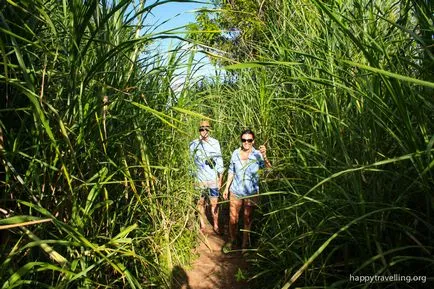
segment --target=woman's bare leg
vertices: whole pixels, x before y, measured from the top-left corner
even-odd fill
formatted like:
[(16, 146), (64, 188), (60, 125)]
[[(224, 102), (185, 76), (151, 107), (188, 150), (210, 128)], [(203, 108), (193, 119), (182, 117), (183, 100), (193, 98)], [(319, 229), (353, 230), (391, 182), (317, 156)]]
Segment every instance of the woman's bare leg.
[(244, 224), (243, 238), (242, 243), (242, 249), (244, 249), (248, 247), (252, 220), (253, 213), (254, 207), (249, 205), (245, 205), (244, 208), (244, 214), (243, 218)]
[(244, 215), (243, 213), (244, 229), (243, 234), (242, 249), (243, 249), (247, 248), (250, 242), (250, 232), (253, 219), (253, 212), (257, 205), (258, 199), (257, 195), (247, 199), (244, 199)]
[(230, 242), (234, 242), (236, 239), (237, 232), (236, 231), (238, 223), (239, 217), (239, 212), (242, 205), (242, 200), (238, 199), (235, 195), (231, 193), (230, 196), (230, 213), (229, 228), (229, 232)]

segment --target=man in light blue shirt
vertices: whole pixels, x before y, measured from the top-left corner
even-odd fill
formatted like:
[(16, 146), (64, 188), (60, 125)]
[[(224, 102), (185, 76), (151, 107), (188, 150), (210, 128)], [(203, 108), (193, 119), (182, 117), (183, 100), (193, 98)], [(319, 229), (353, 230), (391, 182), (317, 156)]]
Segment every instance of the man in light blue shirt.
[(210, 129), (210, 125), (208, 121), (201, 121), (199, 129), (200, 137), (192, 141), (189, 146), (189, 151), (194, 163), (194, 176), (196, 180), (196, 187), (201, 193), (199, 200), (197, 204), (199, 213), (200, 226), (202, 231), (205, 232), (205, 219), (206, 199), (209, 199), (211, 206), (211, 214), (213, 218), (213, 229), (216, 234), (220, 234), (218, 223), (218, 208), (217, 204), (220, 190), (222, 183), (222, 177), (224, 169), (223, 160), (219, 143), (217, 140), (209, 136)]

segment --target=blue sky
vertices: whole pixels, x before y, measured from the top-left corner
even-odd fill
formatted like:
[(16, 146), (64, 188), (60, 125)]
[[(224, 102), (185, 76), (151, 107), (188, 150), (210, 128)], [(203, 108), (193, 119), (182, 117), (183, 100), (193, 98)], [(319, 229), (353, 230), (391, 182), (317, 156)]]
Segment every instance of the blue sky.
[[(147, 23), (155, 25), (163, 24), (154, 32), (166, 31), (172, 29), (181, 27), (195, 21), (195, 10), (205, 7), (211, 7), (210, 1), (202, 1), (202, 3), (196, 3), (176, 2), (166, 3), (156, 7), (152, 11), (152, 15), (147, 15)], [(203, 68), (199, 71), (198, 71), (196, 75), (204, 75), (210, 74), (214, 75), (214, 69), (209, 63), (208, 58), (204, 55), (199, 53), (195, 55), (195, 60), (204, 64)], [(164, 40), (157, 45), (159, 50), (163, 53), (167, 51), (169, 46), (175, 46), (179, 41), (174, 39), (174, 40), (167, 39), (169, 40)], [(181, 28), (179, 33), (182, 37), (185, 29)], [(150, 5), (151, 1), (147, 1), (146, 5)]]
[(194, 10), (198, 9), (205, 6), (206, 2), (204, 4), (198, 3), (185, 3), (173, 2), (160, 5), (152, 10), (153, 17), (149, 17), (149, 21), (155, 20), (154, 24), (155, 23), (161, 23), (168, 19), (169, 21), (159, 28), (160, 32), (162, 30), (179, 27), (195, 21), (195, 15)]

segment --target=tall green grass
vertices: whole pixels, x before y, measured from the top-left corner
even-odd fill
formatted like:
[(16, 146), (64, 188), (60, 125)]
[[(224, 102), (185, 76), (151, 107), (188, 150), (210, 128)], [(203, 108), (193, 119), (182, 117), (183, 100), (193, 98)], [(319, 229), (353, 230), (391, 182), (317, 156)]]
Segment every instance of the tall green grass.
[(267, 143), (274, 168), (270, 175), (263, 175), (261, 215), (254, 230), (256, 255), (251, 257), (253, 267), (250, 276), (257, 288), (324, 287), (349, 288), (363, 287), (376, 288), (399, 288), (428, 285), (417, 282), (362, 284), (350, 280), (349, 275), (422, 275), (429, 278), (434, 264), (433, 251), (433, 127), (432, 117), (434, 110), (432, 72), (433, 55), (431, 47), (434, 30), (432, 23), (432, 3), (427, 1), (313, 1), (294, 0), (269, 3), (266, 18), (266, 29), (262, 32), (267, 41), (263, 43), (250, 43), (261, 55), (247, 63), (235, 63), (226, 68), (235, 71), (236, 78), (228, 77), (226, 85), (211, 84), (207, 93), (217, 97), (204, 99), (221, 121), (223, 146), (227, 154), (238, 145), (238, 135), (243, 127), (251, 127), (257, 134), (257, 144)]
[(161, 38), (172, 37), (168, 32), (154, 33), (155, 26), (146, 21), (153, 8), (171, 1), (152, 3), (145, 1), (8, 1), (0, 6), (0, 43), (2, 68), (0, 74), (0, 89), (3, 96), (1, 110), (2, 160), (0, 204), (1, 212), (0, 227), (2, 235), (0, 274), (2, 288), (26, 287), (31, 286), (54, 288), (143, 288), (168, 286), (170, 273), (174, 265), (188, 263), (191, 257), (190, 250), (195, 245), (191, 219), (194, 213), (187, 170), (180, 164), (187, 155), (187, 144), (176, 142), (179, 134), (184, 135), (186, 127), (179, 121), (185, 114), (168, 111), (168, 104), (175, 103), (176, 95), (171, 86), (176, 76), (176, 69), (185, 62), (186, 54), (180, 47), (174, 47), (167, 58), (154, 52), (151, 44)]
[[(170, 33), (155, 33), (145, 20), (157, 3), (121, 1), (37, 1), (2, 2), (0, 15), (1, 91), (4, 97), (0, 111), (0, 145), (2, 161), (0, 214), (1, 244), (0, 278), (2, 287), (111, 287), (116, 288), (169, 287), (171, 269), (188, 264), (192, 257), (190, 249), (195, 245), (193, 195), (187, 162), (188, 144), (195, 135), (197, 121), (205, 116), (213, 119), (213, 135), (220, 140), (226, 165), (232, 150), (239, 146), (238, 135), (243, 128), (250, 127), (257, 133), (256, 144), (267, 143), (274, 170), (261, 176), (261, 201), (252, 234), (252, 247), (257, 254), (250, 255), (251, 267), (247, 274), (256, 288), (323, 287), (347, 288), (364, 287), (384, 288), (385, 284), (361, 284), (349, 281), (349, 275), (429, 275), (433, 267), (433, 161), (432, 36), (431, 1), (270, 1), (263, 18), (266, 22), (262, 43), (253, 43), (258, 58), (226, 67), (235, 73), (195, 83), (190, 77), (196, 66), (190, 53), (176, 46), (167, 59), (154, 53), (150, 45), (159, 38), (171, 37)], [(177, 93), (171, 88), (181, 66), (187, 67), (185, 87)], [(396, 289), (421, 283), (386, 283)]]

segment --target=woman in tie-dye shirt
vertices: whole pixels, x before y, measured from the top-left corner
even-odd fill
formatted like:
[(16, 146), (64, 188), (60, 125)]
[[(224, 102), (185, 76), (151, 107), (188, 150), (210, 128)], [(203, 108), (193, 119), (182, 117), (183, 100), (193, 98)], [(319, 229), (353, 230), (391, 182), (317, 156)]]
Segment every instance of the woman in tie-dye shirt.
[(243, 218), (244, 222), (244, 228), (242, 246), (243, 250), (247, 248), (249, 237), (249, 232), (251, 227), (253, 210), (257, 202), (259, 191), (259, 175), (258, 173), (260, 168), (271, 168), (271, 164), (267, 158), (265, 145), (261, 145), (258, 150), (253, 147), (255, 136), (252, 130), (246, 130), (241, 133), (241, 147), (235, 150), (232, 154), (229, 167), (227, 184), (223, 193), (224, 199), (227, 199), (230, 191), (230, 205), (229, 240), (224, 246), (223, 251), (226, 252), (232, 250), (232, 246), (236, 238), (236, 229), (239, 219), (239, 211), (244, 204)]

